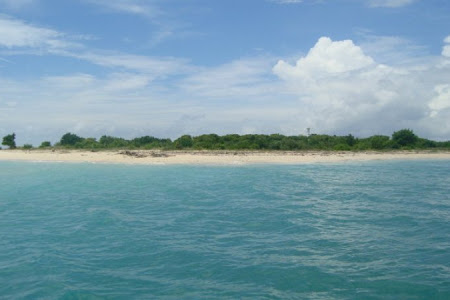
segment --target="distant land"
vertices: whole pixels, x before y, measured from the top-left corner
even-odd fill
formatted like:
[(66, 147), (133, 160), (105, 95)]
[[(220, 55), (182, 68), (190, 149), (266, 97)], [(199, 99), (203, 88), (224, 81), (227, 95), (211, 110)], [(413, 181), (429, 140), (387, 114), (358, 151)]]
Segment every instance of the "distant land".
[(411, 129), (402, 129), (395, 132), (391, 136), (377, 135), (365, 138), (358, 138), (351, 135), (341, 136), (318, 134), (291, 136), (286, 136), (279, 134), (248, 134), (244, 135), (232, 134), (220, 136), (216, 134), (207, 134), (196, 136), (184, 135), (174, 140), (148, 136), (138, 137), (130, 140), (118, 137), (104, 135), (99, 139), (81, 137), (73, 133), (65, 133), (58, 142), (53, 145), (48, 141), (43, 142), (37, 148), (30, 144), (25, 144), (21, 147), (17, 147), (15, 143), (15, 133), (4, 136), (2, 144), (10, 149), (23, 149), (28, 150), (37, 149), (75, 149), (97, 151), (109, 149), (146, 150), (243, 150), (254, 151), (258, 150), (267, 151), (365, 151), (369, 150), (380, 151), (405, 150), (450, 150), (450, 141), (435, 141), (419, 137)]

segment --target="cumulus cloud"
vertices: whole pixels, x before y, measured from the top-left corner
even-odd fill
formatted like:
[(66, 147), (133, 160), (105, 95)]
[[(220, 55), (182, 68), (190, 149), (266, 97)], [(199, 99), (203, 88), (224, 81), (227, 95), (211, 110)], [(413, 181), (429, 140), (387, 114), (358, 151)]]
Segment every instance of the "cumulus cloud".
[(443, 47), (442, 55), (446, 57), (450, 57), (450, 45), (447, 45)]
[[(323, 132), (335, 132), (339, 133), (352, 132), (363, 135), (379, 133), (388, 133), (400, 128), (407, 127), (417, 129), (420, 133), (430, 136), (437, 137), (435, 128), (430, 125), (431, 117), (444, 123), (450, 123), (446, 117), (450, 102), (448, 86), (443, 84), (450, 74), (450, 68), (440, 63), (430, 62), (424, 65), (411, 65), (399, 67), (384, 65), (376, 62), (351, 41), (333, 41), (328, 38), (321, 38), (305, 57), (301, 57), (294, 65), (282, 60), (273, 67), (273, 72), (286, 83), (286, 88), (298, 97), (299, 105), (303, 107), (301, 114), (304, 126), (311, 127)], [(448, 136), (450, 132), (444, 132)]]
[(371, 66), (374, 62), (371, 58), (365, 55), (360, 48), (354, 45), (352, 41), (348, 40), (333, 42), (329, 37), (321, 37), (314, 47), (309, 51), (308, 55), (298, 60), (295, 66), (291, 66), (290, 64), (280, 60), (274, 68), (274, 72), (279, 76), (284, 79), (296, 78), (300, 77), (304, 79), (326, 76), (330, 74), (339, 74)]
[(376, 57), (368, 54), (363, 46), (350, 40), (334, 41), (327, 37), (321, 37), (304, 56), (293, 61), (266, 56), (243, 58), (212, 67), (191, 66), (187, 61), (176, 58), (162, 58), (96, 51), (58, 51), (61, 55), (73, 57), (104, 67), (106, 75), (98, 76), (83, 73), (48, 77), (22, 82), (0, 78), (0, 118), (3, 127), (15, 128), (18, 134), (18, 142), (37, 142), (47, 139), (55, 141), (68, 130), (84, 136), (99, 136), (105, 134), (132, 137), (146, 134), (174, 138), (183, 134), (220, 133), (265, 133), (302, 134), (308, 126), (316, 133), (368, 135), (389, 133), (402, 128), (411, 128), (422, 136), (435, 139), (447, 139), (450, 135), (450, 64), (447, 56), (425, 57), (400, 64), (380, 63)]
[(448, 44), (444, 46), (442, 51), (442, 55), (446, 57), (450, 57), (450, 36), (449, 36), (444, 39), (444, 43)]
[(433, 117), (437, 115), (439, 111), (444, 110), (448, 108), (450, 108), (450, 84), (443, 84), (441, 85), (437, 85), (434, 89), (436, 96), (429, 104), (429, 106), (432, 110), (431, 115)]

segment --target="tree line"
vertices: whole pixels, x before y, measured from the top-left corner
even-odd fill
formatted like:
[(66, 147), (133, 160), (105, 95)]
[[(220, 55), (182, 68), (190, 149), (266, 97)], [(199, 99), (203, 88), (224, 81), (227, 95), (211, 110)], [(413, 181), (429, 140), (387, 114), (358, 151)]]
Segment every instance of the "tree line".
[[(151, 149), (174, 150), (277, 150), (290, 151), (313, 150), (344, 151), (372, 150), (419, 149), (450, 149), (450, 141), (439, 142), (418, 137), (411, 129), (403, 129), (393, 133), (392, 136), (376, 135), (365, 138), (357, 138), (350, 134), (345, 136), (317, 134), (293, 136), (287, 136), (279, 134), (248, 134), (244, 135), (232, 134), (220, 136), (216, 134), (205, 134), (197, 136), (184, 135), (174, 140), (146, 136), (129, 139), (104, 135), (100, 139), (92, 138), (84, 138), (72, 133), (67, 133), (62, 136), (59, 142), (53, 145), (48, 141), (43, 141), (38, 148), (57, 148), (97, 150), (108, 149)], [(14, 133), (4, 137), (2, 144), (12, 149), (16, 148)], [(33, 149), (32, 144), (25, 144), (22, 149)]]

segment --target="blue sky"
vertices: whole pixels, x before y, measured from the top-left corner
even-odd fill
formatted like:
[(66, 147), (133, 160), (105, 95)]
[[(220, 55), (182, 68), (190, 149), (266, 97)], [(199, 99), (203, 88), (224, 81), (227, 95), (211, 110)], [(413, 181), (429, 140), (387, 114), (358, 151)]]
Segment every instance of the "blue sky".
[(444, 0), (148, 0), (0, 0), (0, 136), (15, 132), (18, 144), (29, 143), (37, 144), (44, 140), (56, 142), (66, 131), (97, 138), (104, 134), (129, 138), (145, 135), (175, 138), (183, 134), (197, 135), (204, 133), (280, 133), (290, 135), (305, 134), (308, 126), (316, 133), (337, 134), (352, 134), (362, 137), (375, 134), (389, 134), (401, 128), (410, 128), (422, 136), (442, 140), (450, 140), (450, 2)]

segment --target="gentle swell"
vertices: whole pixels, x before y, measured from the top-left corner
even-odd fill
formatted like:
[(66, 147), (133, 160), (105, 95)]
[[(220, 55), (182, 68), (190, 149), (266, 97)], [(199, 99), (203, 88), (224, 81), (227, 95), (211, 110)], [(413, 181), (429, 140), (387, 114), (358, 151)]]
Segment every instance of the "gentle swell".
[(286, 166), (239, 166), (217, 167), (181, 166), (134, 166), (0, 162), (0, 299), (195, 299), (240, 298), (263, 299), (450, 299), (450, 162), (404, 162), (400, 161)]

